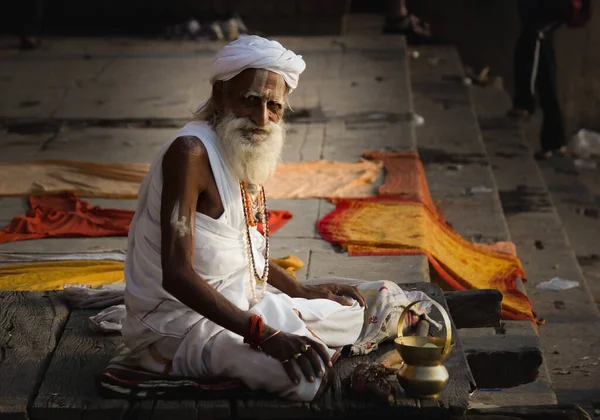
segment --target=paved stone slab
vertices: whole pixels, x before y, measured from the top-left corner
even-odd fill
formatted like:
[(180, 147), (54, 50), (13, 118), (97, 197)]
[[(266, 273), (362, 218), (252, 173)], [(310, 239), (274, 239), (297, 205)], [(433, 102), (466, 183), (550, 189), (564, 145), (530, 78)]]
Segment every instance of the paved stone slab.
[[(507, 222), (528, 276), (527, 289), (537, 315), (546, 319), (546, 324), (540, 327), (540, 336), (556, 394), (560, 403), (579, 404), (588, 411), (592, 410), (591, 403), (598, 397), (598, 384), (597, 379), (600, 366), (586, 365), (600, 347), (597, 331), (600, 325), (600, 318), (572, 249), (565, 235), (562, 222), (553, 206), (541, 205), (540, 196), (547, 199), (547, 189), (520, 128), (503, 116), (511, 101), (504, 92), (496, 90), (483, 90), (475, 89), (474, 93), (483, 130), (483, 139), (490, 154), (490, 159), (496, 167), (497, 180), (500, 190), (514, 192), (504, 197), (503, 202), (512, 210), (507, 216)], [(549, 280), (555, 276), (580, 282), (580, 287), (560, 292), (542, 291), (534, 287), (540, 282)], [(502, 157), (517, 149), (517, 144), (528, 149), (510, 158)]]
[(287, 199), (285, 200), (268, 200), (268, 207), (273, 210), (286, 210), (291, 212), (293, 216), (287, 223), (287, 224), (274, 234), (274, 236), (281, 237), (312, 238), (316, 238), (320, 237), (316, 229), (316, 222), (319, 212), (319, 199)]
[[(445, 204), (443, 210), (448, 220), (459, 234), (469, 235), (479, 232), (486, 236), (504, 240), (509, 239), (494, 179), (486, 157), (486, 151), (483, 145), (476, 117), (472, 109), (469, 91), (462, 83), (463, 69), (455, 49), (441, 47), (419, 48), (420, 58), (410, 62), (415, 112), (425, 118), (424, 125), (416, 129), (418, 148), (425, 166), (426, 174), (434, 200), (442, 199)], [(469, 189), (480, 184), (491, 189), (492, 193), (471, 197), (467, 200), (448, 200), (448, 196), (460, 197)], [(467, 213), (462, 205), (465, 201), (476, 203), (485, 203), (485, 213), (480, 213), (477, 208)], [(440, 59), (439, 66), (432, 66), (428, 61), (432, 56)], [(457, 210), (450, 208), (458, 204)]]
[(425, 256), (348, 256), (346, 252), (334, 253), (312, 252), (310, 258), (309, 277), (344, 277), (368, 280), (388, 280), (398, 283), (429, 282), (428, 260)]
[(50, 134), (37, 134), (25, 135), (10, 133), (0, 133), (0, 150), (1, 148), (0, 159), (1, 162), (11, 162), (31, 160), (35, 159), (36, 153), (41, 149), (42, 145), (53, 136)]
[(36, 159), (59, 159), (102, 162), (151, 162), (156, 153), (164, 143), (176, 134), (177, 129), (167, 129), (103, 128), (86, 128), (84, 129), (66, 129), (58, 134), (55, 139), (48, 143), (45, 149), (36, 153)]

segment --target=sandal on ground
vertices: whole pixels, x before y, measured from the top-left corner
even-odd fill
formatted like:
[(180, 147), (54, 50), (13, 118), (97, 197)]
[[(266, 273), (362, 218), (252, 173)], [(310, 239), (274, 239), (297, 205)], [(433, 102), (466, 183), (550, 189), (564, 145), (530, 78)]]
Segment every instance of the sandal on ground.
[(555, 156), (564, 156), (567, 152), (567, 147), (565, 146), (560, 147), (562, 148), (550, 150), (544, 149), (543, 149), (537, 152), (534, 156), (536, 160), (547, 160)]

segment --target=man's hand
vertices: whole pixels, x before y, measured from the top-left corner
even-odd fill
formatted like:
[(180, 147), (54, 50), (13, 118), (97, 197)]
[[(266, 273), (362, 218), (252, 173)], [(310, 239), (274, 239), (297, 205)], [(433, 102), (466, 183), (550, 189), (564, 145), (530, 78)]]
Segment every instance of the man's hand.
[(276, 359), (282, 362), (284, 368), (291, 381), (298, 385), (299, 377), (291, 361), (296, 360), (301, 369), (303, 375), (312, 383), (316, 377), (321, 378), (324, 373), (321, 367), (319, 358), (324, 362), (326, 366), (331, 367), (331, 362), (326, 347), (319, 343), (307, 337), (289, 334), (281, 332), (261, 345), (263, 352)]
[(364, 298), (358, 290), (357, 286), (341, 285), (342, 284), (328, 283), (330, 284), (314, 285), (306, 285), (302, 287), (301, 292), (298, 297), (302, 297), (308, 299), (328, 299), (339, 303), (346, 306), (350, 306), (353, 304), (352, 299), (357, 300), (362, 308), (367, 304)]

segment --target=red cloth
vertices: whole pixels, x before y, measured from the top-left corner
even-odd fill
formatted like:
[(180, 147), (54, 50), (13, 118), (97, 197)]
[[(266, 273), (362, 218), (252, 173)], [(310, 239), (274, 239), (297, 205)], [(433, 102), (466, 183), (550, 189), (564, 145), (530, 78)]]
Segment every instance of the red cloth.
[[(284, 210), (269, 210), (268, 214), (269, 216), (269, 235), (273, 234), (282, 227), (292, 218), (292, 214), (288, 211)], [(256, 227), (260, 233), (264, 233), (262, 227), (262, 222)]]
[[(114, 209), (104, 209), (81, 200), (71, 193), (65, 193), (58, 195), (38, 196), (29, 196), (30, 209), (25, 216), (16, 216), (7, 227), (0, 232), (0, 243), (52, 237), (88, 237), (127, 236), (134, 211)], [(273, 233), (283, 226), (292, 217), (291, 213), (284, 211), (269, 211), (270, 233)]]

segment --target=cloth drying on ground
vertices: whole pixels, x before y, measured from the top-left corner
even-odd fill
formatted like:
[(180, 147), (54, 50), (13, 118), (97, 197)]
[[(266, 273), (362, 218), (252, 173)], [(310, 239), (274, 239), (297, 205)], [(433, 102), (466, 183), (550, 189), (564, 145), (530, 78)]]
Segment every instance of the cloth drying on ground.
[(363, 157), (377, 161), (381, 161), (385, 169), (384, 183), (378, 189), (378, 196), (396, 196), (403, 197), (419, 201), (426, 205), (431, 211), (438, 214), (441, 219), (442, 215), (438, 210), (431, 197), (422, 163), (416, 152), (364, 152)]
[(462, 238), (425, 205), (421, 202), (397, 197), (377, 197), (364, 199), (336, 199), (336, 209), (318, 222), (318, 229), (323, 238), (347, 249), (350, 255), (410, 255), (419, 254), (426, 255), (433, 266), (447, 284), (455, 290), (480, 289), (498, 289), (503, 295), (503, 314), (505, 318), (514, 319), (534, 320), (531, 303), (526, 295), (519, 291), (516, 285), (516, 279), (525, 277), (523, 268), (518, 258), (504, 252), (497, 252), (486, 247), (471, 243)]
[[(124, 263), (120, 261), (82, 260), (53, 260), (55, 261), (37, 262), (20, 264), (0, 265), (0, 291), (38, 291), (61, 290), (65, 288), (69, 288), (67, 295), (76, 295), (82, 300), (89, 296), (94, 301), (111, 300), (112, 305), (122, 302), (114, 300), (116, 294), (123, 294), (123, 288), (114, 288), (92, 289), (100, 286), (115, 285), (124, 281)], [(288, 256), (281, 259), (275, 259), (272, 261), (293, 274), (303, 266), (302, 260), (294, 256)], [(73, 285), (81, 286), (93, 292), (78, 291)], [(111, 305), (97, 306), (84, 306), (80, 303), (74, 307), (105, 307)]]
[(33, 196), (29, 197), (30, 208), (24, 216), (16, 216), (7, 227), (0, 231), (0, 243), (51, 237), (90, 237), (127, 236), (134, 211), (111, 209), (103, 209), (97, 206), (92, 206), (88, 203), (79, 199), (73, 193), (62, 193), (64, 194), (37, 197)]
[(94, 197), (133, 198), (137, 197), (139, 186), (150, 165), (146, 163), (99, 163), (93, 162), (54, 159), (20, 162), (0, 162), (0, 196), (14, 196), (56, 194), (62, 192), (72, 192), (81, 196)]
[(341, 162), (322, 160), (316, 161), (287, 162), (279, 166), (275, 174), (265, 185), (265, 190), (269, 199), (312, 198), (353, 197), (366, 197), (373, 196), (377, 193), (374, 184), (381, 175), (382, 164), (380, 162), (363, 160), (356, 162)]
[[(9, 225), (0, 232), (0, 243), (52, 237), (90, 237), (127, 236), (134, 211), (113, 209), (103, 209), (97, 206), (92, 206), (69, 192), (56, 195), (38, 196), (29, 197), (30, 209), (25, 216), (16, 216)], [(274, 233), (286, 224), (292, 216), (290, 212), (283, 210), (270, 210), (269, 215), (270, 233)], [(258, 228), (262, 233), (262, 224)]]
[(66, 252), (68, 251), (51, 252), (29, 251), (30, 252), (7, 251), (0, 251), (0, 263), (12, 263), (35, 262), (60, 261), (71, 260), (120, 261), (125, 262), (126, 251), (122, 249), (108, 249), (106, 250), (95, 250), (83, 252)]
[[(40, 160), (40, 161), (0, 163), (0, 196), (46, 195), (70, 192), (82, 197), (136, 198), (141, 182), (149, 169), (149, 163), (101, 163), (61, 160)], [(368, 197), (376, 194), (373, 184), (381, 174), (382, 163), (373, 161), (343, 162), (320, 160), (319, 161), (285, 162), (279, 165), (275, 174), (265, 185), (268, 199), (310, 198), (331, 197)]]
[(6, 265), (0, 265), (0, 291), (37, 291), (60, 290), (66, 285), (81, 284), (95, 287), (123, 282), (124, 278), (123, 267), (123, 262), (115, 261), (70, 261), (59, 261)]

